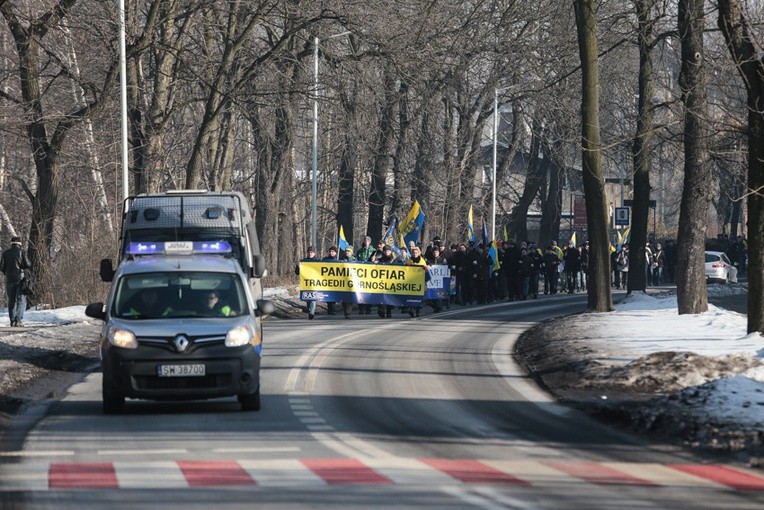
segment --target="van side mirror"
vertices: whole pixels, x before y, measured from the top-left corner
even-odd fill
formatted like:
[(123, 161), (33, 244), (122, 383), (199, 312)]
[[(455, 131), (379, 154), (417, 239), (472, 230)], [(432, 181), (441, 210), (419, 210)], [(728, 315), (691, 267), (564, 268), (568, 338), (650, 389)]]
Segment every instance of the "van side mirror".
[(252, 267), (253, 274), (252, 276), (256, 278), (260, 278), (264, 276), (266, 270), (265, 265), (265, 260), (263, 255), (259, 254), (253, 256), (253, 269)]
[(256, 316), (260, 317), (271, 314), (276, 310), (272, 302), (268, 300), (257, 300), (256, 304), (257, 308), (255, 311)]
[(100, 262), (100, 266), (99, 273), (100, 277), (103, 282), (111, 282), (113, 279), (115, 273), (111, 259), (102, 259)]
[(95, 302), (97, 303), (92, 303), (87, 305), (85, 310), (85, 314), (89, 317), (101, 320), (105, 320), (106, 315), (104, 309), (104, 303), (100, 302)]

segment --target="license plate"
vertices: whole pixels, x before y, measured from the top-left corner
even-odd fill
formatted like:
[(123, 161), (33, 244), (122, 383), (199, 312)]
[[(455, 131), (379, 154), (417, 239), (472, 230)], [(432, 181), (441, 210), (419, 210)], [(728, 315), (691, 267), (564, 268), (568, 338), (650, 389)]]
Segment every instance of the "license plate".
[(157, 365), (157, 373), (159, 377), (201, 377), (206, 375), (206, 368), (204, 364), (185, 364), (181, 365)]

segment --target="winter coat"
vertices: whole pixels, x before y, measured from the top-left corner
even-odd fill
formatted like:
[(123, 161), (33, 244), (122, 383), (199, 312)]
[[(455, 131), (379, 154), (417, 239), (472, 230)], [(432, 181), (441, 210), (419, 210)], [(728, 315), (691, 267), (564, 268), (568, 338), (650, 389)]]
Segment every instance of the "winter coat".
[(26, 253), (19, 244), (13, 243), (11, 247), (4, 251), (0, 260), (0, 271), (5, 275), (6, 283), (17, 283), (21, 281), (24, 275), (23, 270), (31, 268), (31, 263)]

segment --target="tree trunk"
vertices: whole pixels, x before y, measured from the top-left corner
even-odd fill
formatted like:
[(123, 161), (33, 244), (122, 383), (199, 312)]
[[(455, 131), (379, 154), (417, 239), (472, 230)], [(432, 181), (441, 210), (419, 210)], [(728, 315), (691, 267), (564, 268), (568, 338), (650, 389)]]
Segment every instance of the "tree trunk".
[(748, 186), (747, 197), (748, 219), (748, 333), (758, 332), (764, 333), (764, 86), (764, 59), (758, 51), (747, 20), (744, 16), (739, 0), (719, 0), (719, 18), (718, 22), (745, 85), (747, 94), (748, 118)]
[(531, 144), (531, 151), (522, 195), (517, 203), (513, 208), (510, 216), (508, 228), (517, 242), (528, 241), (527, 224), (528, 211), (530, 206), (536, 198), (545, 180), (550, 161), (546, 156), (542, 161), (540, 156), (542, 143), (542, 135), (540, 126), (536, 122), (534, 126)]
[(638, 112), (636, 132), (632, 149), (634, 169), (634, 195), (632, 221), (629, 239), (630, 251), (632, 255), (629, 259), (629, 272), (627, 284), (628, 291), (646, 291), (645, 247), (647, 238), (650, 192), (650, 163), (652, 147), (654, 110), (652, 106), (652, 100), (654, 93), (654, 76), (652, 62), (653, 26), (652, 11), (656, 0), (634, 0), (638, 21), (638, 31), (637, 35), (640, 54)]
[(49, 30), (58, 25), (77, 0), (63, 0), (46, 13), (42, 13), (39, 18), (31, 20), (28, 26), (23, 26), (15, 12), (15, 6), (0, 1), (0, 10), (7, 23), (16, 45), (22, 105), (26, 115), (26, 130), (37, 175), (37, 185), (34, 195), (26, 184), (22, 183), (31, 202), (32, 214), (28, 246), (28, 252), (32, 265), (31, 272), (39, 283), (40, 299), (52, 302), (50, 275), (50, 251), (54, 235), (54, 222), (57, 215), (60, 175), (58, 157), (68, 133), (74, 123), (85, 118), (86, 109), (75, 110), (68, 118), (59, 122), (50, 138), (47, 129), (47, 120), (43, 107), (43, 92), (40, 79), (43, 71), (40, 67), (40, 56), (43, 50), (42, 41)]
[(392, 215), (399, 209), (401, 201), (401, 192), (406, 171), (405, 158), (407, 147), (409, 126), (410, 124), (408, 103), (409, 99), (409, 87), (405, 82), (401, 82), (399, 87), (398, 130), (398, 141), (393, 159), (393, 193), (392, 193), (390, 210)]
[[(102, 178), (100, 164), (96, 150), (96, 145), (92, 121), (86, 118), (84, 122), (85, 134), (85, 145), (90, 168), (90, 175), (94, 186), (93, 193), (99, 210), (100, 226), (109, 234), (114, 234), (114, 227), (111, 212)], [(72, 74), (76, 80), (80, 81), (80, 67), (76, 51), (71, 39), (71, 34), (69, 28), (64, 26), (62, 30), (66, 37), (68, 58)], [(75, 105), (79, 108), (86, 107), (87, 103), (85, 96), (81, 88), (73, 81), (72, 86), (72, 92)]]
[(556, 141), (545, 150), (545, 157), (547, 154), (550, 160), (549, 171), (549, 184), (546, 198), (543, 203), (539, 237), (539, 246), (543, 248), (549, 245), (552, 240), (558, 240), (562, 205), (563, 177), (562, 164), (559, 157), (562, 147), (562, 142)]
[(704, 19), (704, 0), (680, 0), (678, 14), (678, 28), (681, 41), (681, 71), (679, 80), (685, 112), (684, 147), (685, 167), (684, 186), (681, 203), (678, 236), (677, 297), (679, 314), (695, 314), (707, 311), (708, 307), (705, 272), (705, 237), (712, 179), (707, 149), (708, 139), (705, 121), (707, 114), (707, 97), (703, 41)]
[(366, 235), (371, 237), (375, 241), (381, 238), (383, 232), (384, 210), (386, 199), (386, 184), (390, 163), (390, 151), (393, 135), (393, 118), (397, 96), (395, 89), (395, 80), (390, 70), (386, 69), (385, 74), (383, 103), (380, 108), (379, 117), (379, 129), (375, 149), (369, 198), (369, 213), (366, 231)]
[(610, 290), (610, 259), (608, 229), (608, 214), (604, 191), (604, 184), (601, 160), (601, 150), (599, 116), (599, 100), (597, 30), (596, 17), (592, 0), (575, 0), (575, 7), (579, 49), (582, 68), (582, 170), (587, 212), (588, 237), (590, 242), (589, 261), (589, 272), (587, 281), (588, 303), (589, 309), (596, 312), (607, 312), (613, 309), (612, 298)]

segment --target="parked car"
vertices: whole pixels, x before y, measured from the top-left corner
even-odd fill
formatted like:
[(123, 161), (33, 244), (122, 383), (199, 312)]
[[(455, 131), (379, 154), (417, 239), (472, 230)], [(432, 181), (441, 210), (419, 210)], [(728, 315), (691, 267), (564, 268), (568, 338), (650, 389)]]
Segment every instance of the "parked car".
[(725, 253), (717, 251), (705, 251), (705, 270), (707, 282), (733, 283), (738, 281), (738, 270), (730, 261)]

